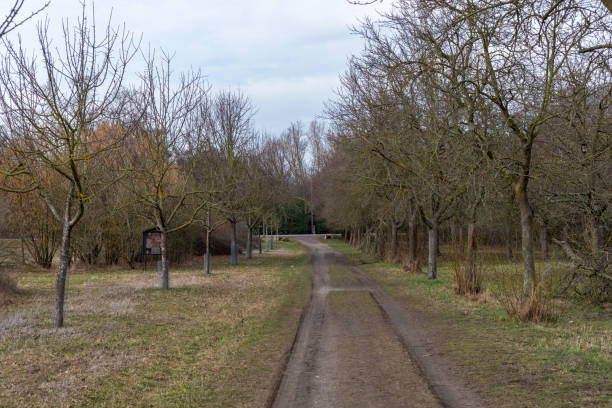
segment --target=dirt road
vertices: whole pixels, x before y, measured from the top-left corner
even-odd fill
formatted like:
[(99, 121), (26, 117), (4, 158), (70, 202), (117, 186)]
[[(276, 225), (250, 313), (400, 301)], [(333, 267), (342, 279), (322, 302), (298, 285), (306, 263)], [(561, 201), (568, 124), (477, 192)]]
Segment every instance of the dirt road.
[[(401, 308), (394, 300), (356, 266), (349, 264), (341, 254), (314, 238), (305, 236), (293, 238), (309, 247), (313, 256), (313, 289), (312, 298), (299, 329), (293, 349), (272, 406), (277, 408), (296, 407), (478, 407), (483, 406), (474, 393), (453, 374), (453, 367), (436, 356), (431, 344), (419, 331), (420, 326), (417, 318)], [(333, 273), (330, 279), (330, 268)]]

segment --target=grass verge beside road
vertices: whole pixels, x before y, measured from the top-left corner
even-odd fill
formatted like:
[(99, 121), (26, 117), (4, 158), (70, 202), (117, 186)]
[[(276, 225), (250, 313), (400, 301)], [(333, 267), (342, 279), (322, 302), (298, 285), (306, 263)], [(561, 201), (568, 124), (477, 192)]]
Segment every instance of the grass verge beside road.
[[(559, 301), (560, 318), (554, 323), (546, 324), (521, 323), (510, 320), (494, 296), (504, 285), (502, 281), (513, 268), (503, 267), (493, 262), (484, 265), (484, 286), (490, 290), (474, 300), (453, 294), (453, 269), (450, 263), (442, 261), (438, 269), (438, 280), (428, 280), (424, 274), (412, 275), (402, 271), (400, 265), (380, 262), (338, 240), (325, 241), (357, 264), (407, 308), (418, 312), (428, 324), (431, 339), (439, 343), (440, 351), (461, 368), (465, 376), (494, 407), (608, 407), (612, 405), (612, 313), (610, 309)], [(518, 275), (521, 268), (515, 268)]]
[(1, 369), (0, 406), (19, 407), (42, 406), (123, 407), (127, 406), (190, 407), (264, 406), (273, 386), (283, 353), (291, 344), (303, 306), (307, 303), (311, 282), (310, 255), (296, 243), (283, 243), (280, 250), (260, 256), (231, 268), (226, 258), (214, 259), (212, 277), (194, 269), (171, 270), (169, 291), (156, 289), (157, 273), (139, 271), (81, 272), (70, 275), (67, 295), (66, 328), (57, 330), (51, 327), (54, 275), (49, 273), (28, 273), (19, 275), (19, 285), (25, 292), (18, 302), (0, 310), (0, 365)]

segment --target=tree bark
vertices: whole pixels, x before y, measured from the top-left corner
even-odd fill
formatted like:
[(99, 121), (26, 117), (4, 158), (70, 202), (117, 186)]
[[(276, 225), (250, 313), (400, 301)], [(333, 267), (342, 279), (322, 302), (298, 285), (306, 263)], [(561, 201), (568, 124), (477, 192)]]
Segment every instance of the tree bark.
[(525, 296), (531, 296), (535, 283), (535, 266), (533, 246), (533, 213), (529, 203), (527, 192), (527, 174), (521, 182), (517, 186), (516, 193), (517, 193), (521, 219), (521, 228), (522, 250), (524, 269), (524, 292)]
[(507, 256), (510, 261), (513, 261), (514, 257), (513, 255), (514, 239), (514, 233), (512, 227), (512, 222), (513, 200), (513, 195), (510, 193), (508, 202), (506, 208), (505, 230), (506, 240), (506, 248)]
[(159, 273), (160, 274), (159, 279), (161, 289), (169, 289), (169, 278), (168, 261), (167, 238), (167, 232), (165, 228), (161, 230), (161, 269)]
[(258, 250), (259, 254), (262, 254), (263, 249), (262, 246), (262, 230), (261, 225), (258, 229)]
[(237, 239), (236, 232), (236, 222), (234, 221), (230, 221), (231, 225), (231, 250), (230, 248), (231, 256), (231, 265), (238, 265), (238, 247), (236, 239)]
[(391, 238), (391, 262), (395, 262), (397, 257), (398, 235), (398, 229), (400, 225), (400, 223), (395, 221), (392, 221), (391, 225), (392, 229)]
[(210, 241), (210, 230), (208, 229), (207, 228), (206, 233), (205, 249), (204, 258), (204, 273), (209, 274), (211, 273), (211, 262)]
[(64, 222), (62, 234), (62, 239), (60, 255), (60, 263), (56, 279), (55, 302), (55, 327), (63, 327), (64, 323), (64, 311), (65, 293), (66, 279), (68, 271), (70, 255), (70, 244), (72, 227), (70, 224), (70, 213), (69, 209), (66, 209), (66, 216)]
[(24, 239), (22, 235), (20, 239), (21, 247), (21, 260), (22, 265), (25, 265), (25, 250)]
[(312, 210), (312, 208), (310, 214), (311, 230), (311, 234), (316, 234), (316, 227), (314, 221), (314, 214)]
[(428, 249), (428, 278), (432, 280), (437, 278), (437, 267), (438, 245), (438, 220), (432, 220), (428, 233), (429, 248)]
[(473, 221), (468, 224), (468, 232), (467, 239), (468, 243), (467, 248), (467, 255), (466, 260), (469, 273), (469, 281), (474, 284), (475, 280), (475, 252), (477, 248), (477, 244), (476, 223)]
[(408, 223), (408, 256), (411, 263), (415, 262), (417, 258), (418, 238), (418, 231), (416, 214), (414, 213), (410, 215)]
[(252, 259), (252, 248), (253, 236), (252, 229), (249, 225), (248, 230), (247, 236), (246, 251), (246, 258), (248, 259)]

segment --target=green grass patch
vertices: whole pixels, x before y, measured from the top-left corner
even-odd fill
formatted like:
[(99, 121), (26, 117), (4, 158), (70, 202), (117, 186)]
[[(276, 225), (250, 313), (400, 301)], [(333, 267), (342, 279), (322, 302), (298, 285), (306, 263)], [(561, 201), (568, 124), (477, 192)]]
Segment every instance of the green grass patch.
[(328, 272), (330, 280), (331, 285), (338, 288), (343, 287), (359, 285), (359, 280), (355, 276), (353, 272), (346, 266), (339, 263), (333, 263), (329, 265), (329, 270)]
[[(379, 262), (338, 240), (325, 241), (356, 263), (408, 308), (421, 313), (425, 316), (434, 338), (439, 339), (443, 351), (464, 368), (465, 376), (478, 387), (491, 403), (498, 407), (609, 407), (612, 396), (612, 310), (574, 303), (565, 299), (555, 299), (561, 316), (556, 322), (543, 324), (521, 323), (511, 320), (496, 299), (503, 291), (509, 280), (520, 280), (521, 272), (520, 266), (489, 257), (484, 266), (484, 293), (471, 299), (453, 294), (453, 271), (451, 262), (442, 259), (438, 268), (438, 280), (432, 282), (423, 275), (412, 275), (402, 271), (400, 265)], [(540, 274), (563, 267), (553, 263), (539, 263), (537, 267)]]
[(19, 303), (0, 311), (0, 364), (4, 380), (0, 393), (0, 406), (21, 407), (39, 406), (112, 407), (192, 407), (263, 406), (271, 390), (283, 352), (290, 344), (311, 285), (311, 267), (308, 254), (296, 243), (282, 243), (281, 248), (248, 261), (241, 259), (241, 266), (230, 267), (227, 258), (213, 258), (213, 275), (205, 276), (200, 269), (170, 269), (170, 290), (157, 290), (157, 274), (153, 271), (78, 272), (69, 276), (65, 328), (58, 330), (51, 328), (54, 273), (27, 273), (19, 276), (19, 285), (26, 293)]

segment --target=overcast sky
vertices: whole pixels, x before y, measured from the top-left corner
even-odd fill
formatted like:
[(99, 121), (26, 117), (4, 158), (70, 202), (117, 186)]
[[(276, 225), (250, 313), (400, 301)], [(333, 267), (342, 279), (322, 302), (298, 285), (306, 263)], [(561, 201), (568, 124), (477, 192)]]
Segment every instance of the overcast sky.
[[(390, 0), (367, 6), (354, 6), (343, 0), (157, 0), (96, 0), (95, 5), (97, 20), (104, 21), (113, 9), (113, 23), (125, 22), (127, 28), (143, 36), (143, 43), (175, 53), (175, 69), (179, 71), (192, 67), (201, 69), (215, 89), (240, 87), (251, 97), (258, 109), (256, 119), (258, 128), (278, 133), (295, 120), (309, 121), (322, 112), (323, 102), (333, 96), (333, 91), (338, 85), (338, 75), (345, 69), (347, 58), (361, 49), (363, 41), (350, 34), (349, 27), (366, 16), (375, 18), (378, 11), (390, 7)], [(49, 16), (51, 25), (58, 27), (62, 17), (74, 18), (80, 14), (80, 0), (51, 0), (51, 4), (45, 12)], [(26, 45), (34, 46), (34, 22), (29, 22), (18, 30)], [(28, 0), (23, 16), (45, 0)]]

